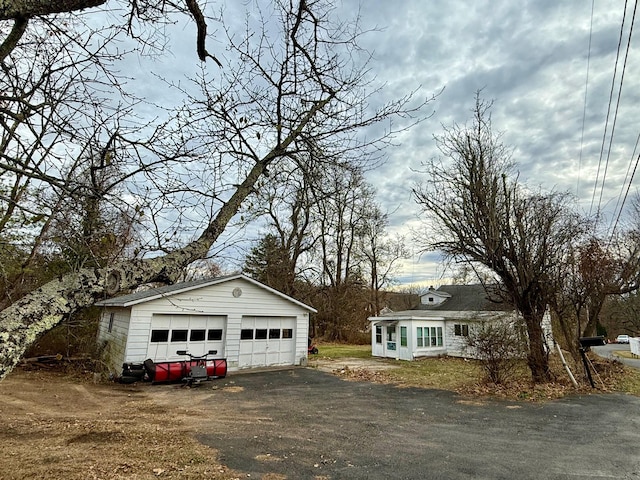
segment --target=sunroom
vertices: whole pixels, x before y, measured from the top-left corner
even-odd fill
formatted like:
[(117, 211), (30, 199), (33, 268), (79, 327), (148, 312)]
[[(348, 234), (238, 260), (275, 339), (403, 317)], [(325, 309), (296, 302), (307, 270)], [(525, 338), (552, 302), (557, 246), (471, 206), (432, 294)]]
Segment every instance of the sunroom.
[(444, 317), (432, 317), (427, 319), (420, 316), (411, 315), (405, 316), (400, 315), (396, 316), (370, 317), (372, 328), (372, 356), (385, 357), (404, 360), (411, 360), (422, 357), (443, 355), (447, 353), (445, 345), (446, 337)]

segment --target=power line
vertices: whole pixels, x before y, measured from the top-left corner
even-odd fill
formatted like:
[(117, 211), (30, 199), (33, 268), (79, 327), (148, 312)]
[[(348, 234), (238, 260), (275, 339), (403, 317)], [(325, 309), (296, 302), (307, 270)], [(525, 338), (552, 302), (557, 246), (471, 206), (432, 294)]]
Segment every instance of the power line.
[(624, 79), (630, 48), (633, 31), (638, 0), (635, 1), (627, 43), (621, 76), (620, 80), (615, 112), (610, 138), (605, 165), (605, 169), (603, 175), (599, 201), (598, 206), (598, 212), (600, 212), (605, 183), (612, 147), (614, 135), (619, 109)]
[(576, 188), (576, 196), (579, 196), (580, 180), (582, 161), (584, 138), (585, 126), (586, 118), (587, 100), (589, 79), (590, 63), (592, 39), (594, 10), (595, 0), (592, 0), (590, 24), (589, 40), (588, 45), (587, 63), (585, 84), (584, 101), (581, 136), (580, 145), (577, 183)]
[[(614, 209), (614, 214), (618, 207), (618, 203), (620, 203), (620, 207), (614, 223), (611, 229), (610, 240), (612, 240), (623, 210), (623, 207), (628, 197), (632, 183), (640, 161), (640, 153), (636, 158), (635, 164), (632, 172), (630, 178), (629, 176), (629, 172), (633, 163), (633, 159), (637, 150), (638, 144), (640, 141), (640, 133), (636, 141), (636, 142), (627, 173), (625, 177), (625, 181), (622, 186), (621, 194), (618, 197), (618, 202), (616, 205), (616, 209)], [(624, 196), (621, 203), (619, 201), (622, 195), (624, 190)], [(624, 187), (625, 183), (627, 185), (626, 192)], [(626, 182), (626, 178), (629, 178), (628, 184)]]
[[(626, 20), (627, 0), (625, 2), (623, 16), (621, 26), (616, 58), (609, 99), (607, 113), (605, 121), (605, 126), (602, 143), (598, 166), (589, 213), (590, 216), (593, 211), (593, 209), (602, 162), (607, 133), (612, 102), (614, 92), (615, 82), (620, 53), (620, 49), (623, 37), (624, 25)], [(600, 213), (600, 204), (598, 207), (596, 223)]]

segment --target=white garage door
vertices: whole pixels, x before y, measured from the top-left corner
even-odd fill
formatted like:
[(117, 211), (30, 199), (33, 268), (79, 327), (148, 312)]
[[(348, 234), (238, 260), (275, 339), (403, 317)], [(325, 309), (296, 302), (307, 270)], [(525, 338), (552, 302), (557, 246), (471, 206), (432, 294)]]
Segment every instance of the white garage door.
[(295, 317), (243, 317), (240, 342), (239, 368), (282, 365), (293, 365), (295, 361)]
[(186, 358), (175, 353), (179, 350), (186, 350), (193, 355), (202, 355), (211, 350), (217, 350), (216, 357), (224, 357), (225, 334), (226, 326), (226, 316), (180, 315), (153, 315), (151, 323), (151, 329), (148, 348), (148, 357), (158, 362), (163, 361), (169, 361)]

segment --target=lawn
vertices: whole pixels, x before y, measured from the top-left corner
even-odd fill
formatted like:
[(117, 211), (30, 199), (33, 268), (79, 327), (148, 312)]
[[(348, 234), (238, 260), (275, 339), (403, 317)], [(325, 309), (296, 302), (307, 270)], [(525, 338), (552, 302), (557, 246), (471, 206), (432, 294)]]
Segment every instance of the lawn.
[[(372, 357), (370, 345), (356, 345), (329, 343), (321, 343), (319, 347), (318, 361), (353, 358), (360, 359), (370, 359), (374, 367), (368, 371), (346, 371), (342, 369), (336, 373), (358, 380), (368, 380), (396, 384), (400, 386), (445, 389), (468, 395), (485, 395), (524, 400), (538, 400), (561, 397), (576, 392), (558, 358), (554, 356), (550, 356), (550, 365), (554, 382), (543, 385), (532, 385), (530, 381), (530, 373), (524, 361), (516, 369), (511, 380), (503, 385), (490, 384), (484, 381), (482, 366), (477, 361), (451, 357), (437, 357), (420, 359), (413, 362)], [(619, 362), (593, 358), (593, 365), (598, 373), (594, 378), (596, 385), (595, 391), (611, 392), (616, 391), (640, 396), (640, 371), (623, 365)], [(589, 394), (594, 391), (587, 382), (582, 365), (571, 369), (581, 385), (578, 391)], [(380, 364), (380, 371), (375, 370), (375, 364)]]

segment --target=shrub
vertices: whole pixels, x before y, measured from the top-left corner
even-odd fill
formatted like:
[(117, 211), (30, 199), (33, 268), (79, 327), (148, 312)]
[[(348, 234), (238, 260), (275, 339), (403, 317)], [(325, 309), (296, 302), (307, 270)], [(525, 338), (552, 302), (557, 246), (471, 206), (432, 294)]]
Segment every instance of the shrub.
[(503, 384), (512, 378), (520, 359), (526, 354), (526, 338), (517, 324), (512, 321), (494, 321), (492, 322), (484, 322), (480, 325), (470, 328), (466, 341), (467, 350), (473, 353), (473, 356), (479, 360), (486, 375), (486, 380), (498, 384)]

